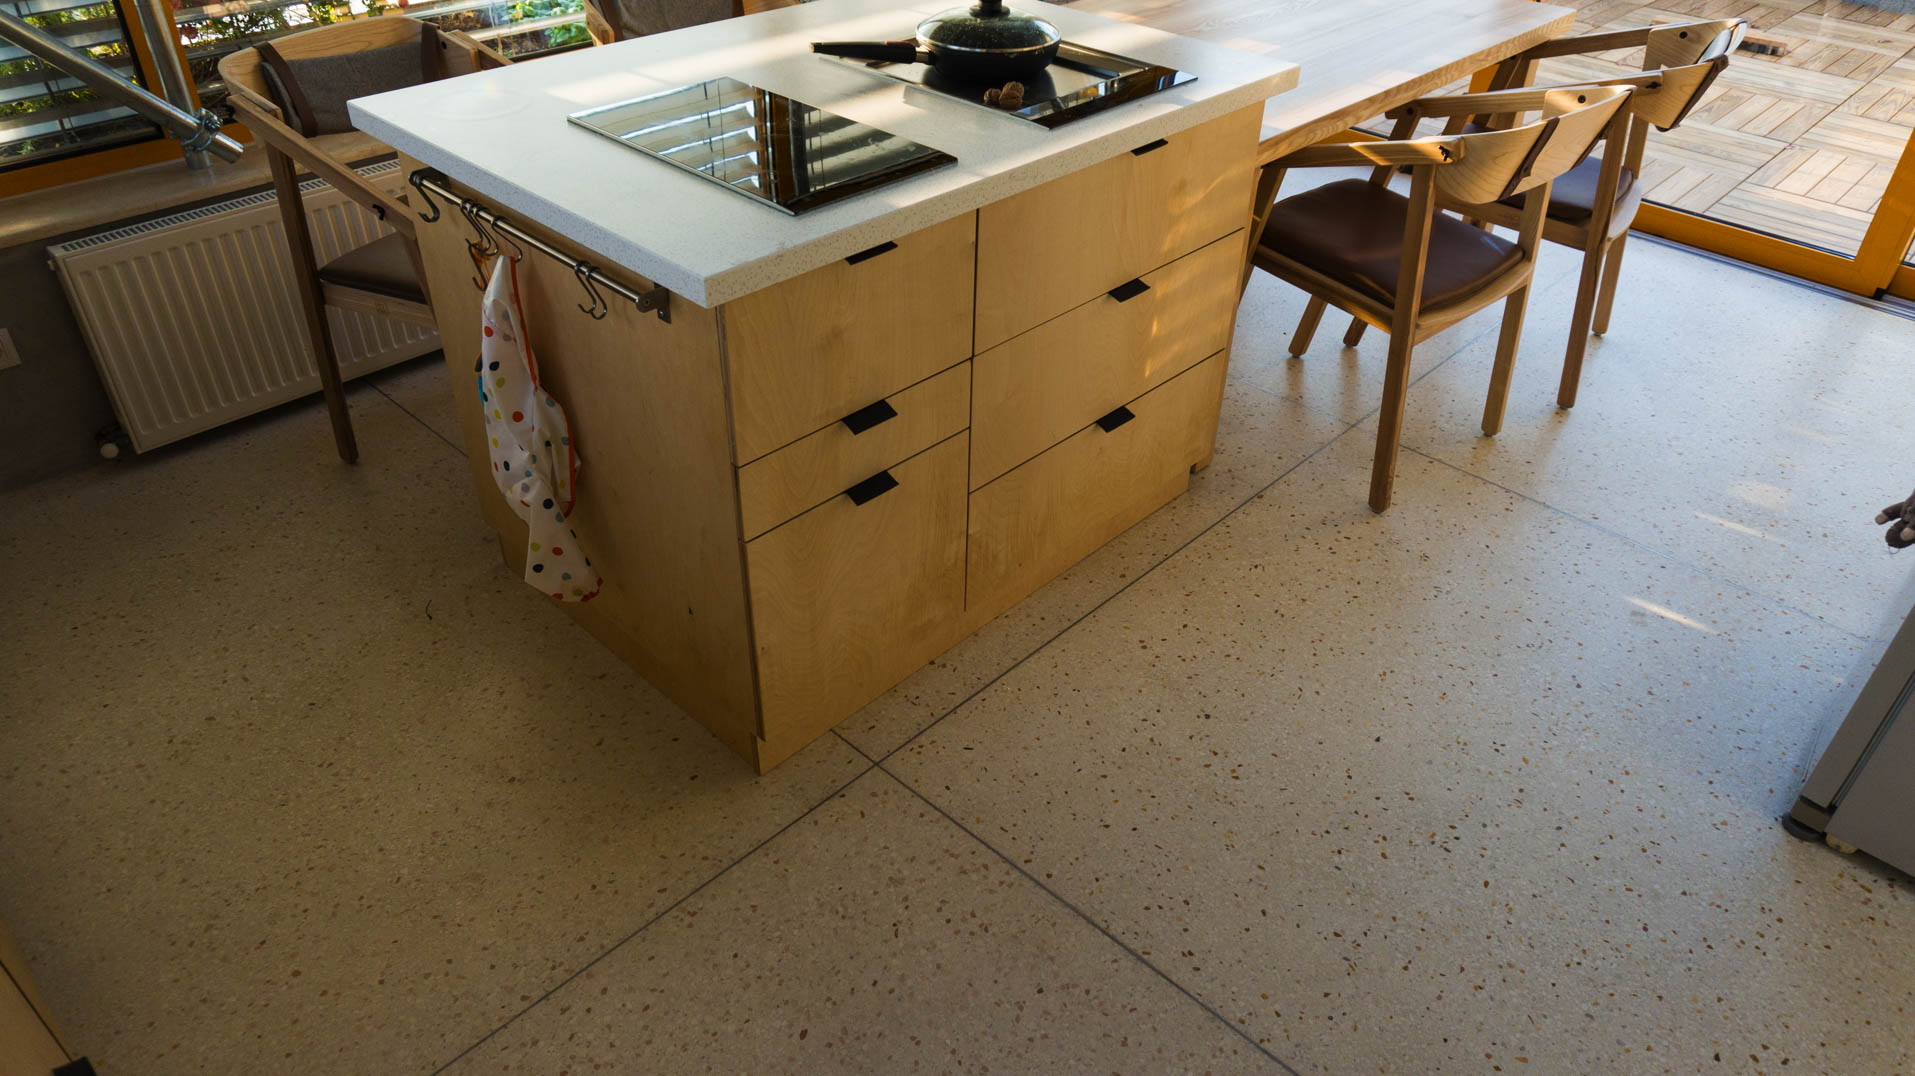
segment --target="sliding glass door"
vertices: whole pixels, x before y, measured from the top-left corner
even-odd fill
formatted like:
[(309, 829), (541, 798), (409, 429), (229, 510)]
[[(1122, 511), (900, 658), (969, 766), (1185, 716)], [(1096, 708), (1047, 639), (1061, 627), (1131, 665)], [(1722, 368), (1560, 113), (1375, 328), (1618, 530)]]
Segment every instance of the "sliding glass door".
[[(1893, 291), (1915, 299), (1915, 95), (1915, 0), (1762, 0), (1695, 0), (1677, 5), (1610, 0), (1554, 0), (1581, 10), (1578, 33), (1689, 19), (1747, 16), (1752, 24), (1747, 39), (1702, 103), (1678, 129), (1652, 137), (1644, 169), (1645, 201), (1638, 228), (1861, 294)], [(1592, 77), (1592, 61), (1622, 73), (1640, 68), (1640, 49), (1578, 60), (1566, 77)], [(1548, 63), (1537, 81), (1556, 81)]]

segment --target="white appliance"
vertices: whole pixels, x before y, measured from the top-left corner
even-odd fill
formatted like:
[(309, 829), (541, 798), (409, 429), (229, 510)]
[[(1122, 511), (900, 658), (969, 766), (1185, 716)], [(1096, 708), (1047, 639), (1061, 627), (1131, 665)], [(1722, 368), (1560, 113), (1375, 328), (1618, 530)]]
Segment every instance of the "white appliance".
[(1903, 622), (1818, 760), (1783, 824), (1794, 835), (1808, 839), (1822, 838), (1840, 851), (1860, 850), (1904, 871), (1915, 874), (1915, 615), (1913, 611)]

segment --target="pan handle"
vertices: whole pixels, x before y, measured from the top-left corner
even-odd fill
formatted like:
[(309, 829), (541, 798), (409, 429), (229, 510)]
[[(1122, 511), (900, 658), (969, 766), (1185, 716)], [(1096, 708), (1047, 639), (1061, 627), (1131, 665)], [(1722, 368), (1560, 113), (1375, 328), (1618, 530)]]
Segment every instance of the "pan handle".
[(839, 41), (811, 42), (812, 52), (852, 59), (901, 63), (930, 63), (929, 53), (920, 53), (914, 43)]

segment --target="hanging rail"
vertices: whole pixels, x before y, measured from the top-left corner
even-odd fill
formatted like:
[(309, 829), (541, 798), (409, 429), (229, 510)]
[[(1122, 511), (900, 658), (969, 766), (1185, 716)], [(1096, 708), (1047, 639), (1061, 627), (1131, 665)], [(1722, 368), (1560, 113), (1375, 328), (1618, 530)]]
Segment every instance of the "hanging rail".
[(422, 168), (411, 172), (408, 181), (419, 192), (427, 209), (418, 214), (427, 224), (439, 220), (443, 212), (432, 196), (437, 195), (468, 221), (487, 243), (468, 243), (488, 254), (499, 254), (499, 248), (487, 233), (487, 228), (509, 239), (515, 247), (533, 248), (570, 267), (592, 300), (592, 306), (581, 305), (580, 309), (596, 319), (603, 318), (609, 311), (598, 289), (605, 289), (632, 302), (640, 312), (653, 312), (661, 321), (670, 322), (670, 292), (661, 285), (645, 291), (635, 291), (606, 276), (593, 265), (579, 260), (510, 223), (494, 211), (451, 190), (446, 176), (436, 169)]

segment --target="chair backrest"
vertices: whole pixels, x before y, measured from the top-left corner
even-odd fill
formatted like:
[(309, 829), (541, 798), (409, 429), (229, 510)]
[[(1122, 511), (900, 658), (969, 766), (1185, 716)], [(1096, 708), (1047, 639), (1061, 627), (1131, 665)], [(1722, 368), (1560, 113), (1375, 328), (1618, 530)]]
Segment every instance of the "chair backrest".
[[(340, 22), (271, 39), (273, 47), (288, 60), (349, 54), (419, 40), (423, 25), (417, 20), (398, 14)], [(266, 83), (261, 56), (256, 48), (245, 48), (224, 57), (217, 66), (222, 80), (236, 97), (275, 118), (285, 119)], [(502, 58), (464, 34), (437, 30), (443, 75), (450, 77), (505, 63)]]
[(1538, 90), (1532, 107), (1542, 113), (1536, 121), (1518, 127), (1452, 136), (1460, 143), (1460, 159), (1435, 171), (1436, 188), (1448, 199), (1467, 204), (1493, 203), (1549, 182), (1579, 164), (1588, 155), (1633, 92), (1627, 85)]
[(1656, 93), (1642, 95), (1631, 105), (1637, 116), (1665, 131), (1675, 128), (1701, 100), (1745, 36), (1749, 24), (1746, 19), (1738, 18), (1656, 26), (1648, 32), (1643, 70), (1663, 69), (1663, 77)]

